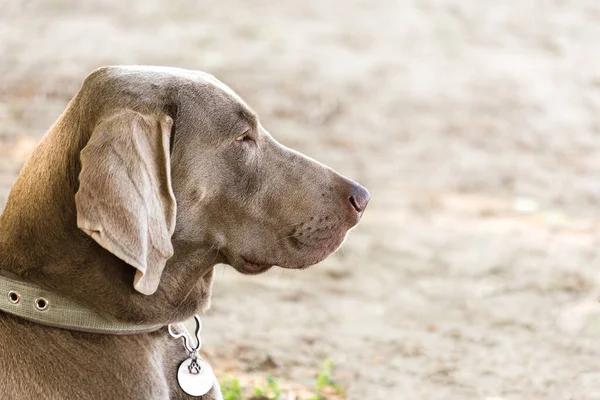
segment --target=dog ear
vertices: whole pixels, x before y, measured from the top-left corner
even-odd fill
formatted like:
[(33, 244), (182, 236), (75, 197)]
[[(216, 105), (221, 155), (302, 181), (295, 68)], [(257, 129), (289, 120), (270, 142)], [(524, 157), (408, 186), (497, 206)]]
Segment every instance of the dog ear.
[(156, 291), (166, 262), (173, 254), (171, 239), (175, 226), (176, 203), (171, 184), (170, 161), (170, 138), (173, 121), (169, 116), (147, 116), (127, 109), (100, 121), (94, 130), (89, 141), (80, 154), (81, 162), (81, 171), (79, 175), (79, 188), (75, 196), (78, 227), (104, 248), (136, 269), (134, 288), (142, 294), (149, 295)]

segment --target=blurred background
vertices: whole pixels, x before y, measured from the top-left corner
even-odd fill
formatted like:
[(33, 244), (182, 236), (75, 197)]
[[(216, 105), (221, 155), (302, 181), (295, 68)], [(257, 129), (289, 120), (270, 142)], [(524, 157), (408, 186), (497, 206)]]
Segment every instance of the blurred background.
[[(229, 267), (218, 266), (212, 308), (203, 319), (205, 349), (225, 384), (254, 392), (271, 375), (287, 397), (305, 399), (321, 390), (323, 398), (374, 399), (600, 399), (600, 259), (598, 248), (600, 237), (600, 3), (596, 0), (417, 0), (141, 1), (0, 0), (0, 211), (25, 159), (77, 90), (87, 74), (101, 65), (124, 64), (166, 65), (208, 71), (237, 91), (260, 114), (263, 125), (281, 142), (323, 162), (370, 188), (372, 199), (362, 221), (341, 250), (321, 264), (305, 271), (274, 270), (260, 277), (243, 277)], [(333, 381), (345, 392), (327, 387)]]

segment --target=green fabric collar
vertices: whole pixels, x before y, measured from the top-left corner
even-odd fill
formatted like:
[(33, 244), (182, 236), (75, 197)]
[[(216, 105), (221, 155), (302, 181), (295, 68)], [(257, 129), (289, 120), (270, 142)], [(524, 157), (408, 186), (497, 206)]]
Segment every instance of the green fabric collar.
[(152, 332), (159, 329), (164, 325), (142, 325), (122, 322), (108, 319), (95, 311), (63, 296), (22, 280), (18, 276), (10, 277), (3, 270), (0, 274), (0, 310), (33, 322), (57, 328), (93, 333), (123, 335), (128, 335)]

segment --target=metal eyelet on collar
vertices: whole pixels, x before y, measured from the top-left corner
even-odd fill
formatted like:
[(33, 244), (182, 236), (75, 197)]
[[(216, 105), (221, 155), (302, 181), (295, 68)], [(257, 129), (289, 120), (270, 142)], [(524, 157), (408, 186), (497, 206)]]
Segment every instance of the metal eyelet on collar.
[(48, 309), (49, 305), (49, 304), (48, 300), (42, 297), (38, 297), (35, 301), (34, 306), (35, 304), (35, 308), (39, 311), (44, 311)]
[(21, 297), (19, 292), (15, 291), (16, 290), (12, 290), (8, 292), (8, 297), (9, 301), (13, 304), (15, 304), (19, 303)]

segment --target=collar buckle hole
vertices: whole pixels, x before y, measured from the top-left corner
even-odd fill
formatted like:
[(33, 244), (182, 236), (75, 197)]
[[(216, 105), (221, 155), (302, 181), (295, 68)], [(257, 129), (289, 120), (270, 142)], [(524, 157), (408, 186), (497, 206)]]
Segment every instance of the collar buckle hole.
[(9, 300), (12, 304), (15, 304), (19, 303), (20, 299), (20, 295), (19, 292), (12, 290), (8, 292), (8, 296)]
[(35, 306), (38, 311), (44, 311), (48, 309), (49, 305), (48, 300), (42, 297), (40, 297), (35, 300)]

